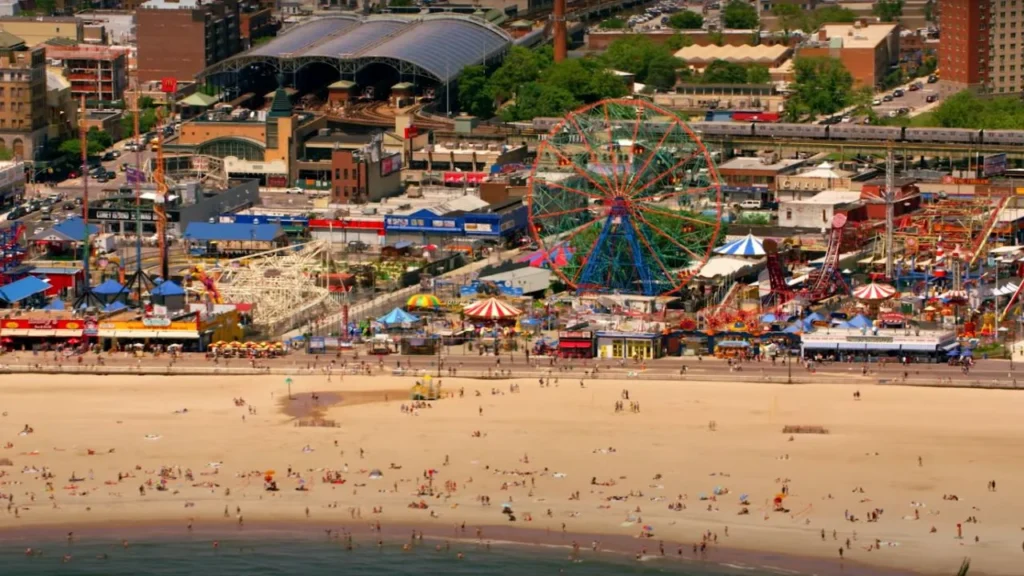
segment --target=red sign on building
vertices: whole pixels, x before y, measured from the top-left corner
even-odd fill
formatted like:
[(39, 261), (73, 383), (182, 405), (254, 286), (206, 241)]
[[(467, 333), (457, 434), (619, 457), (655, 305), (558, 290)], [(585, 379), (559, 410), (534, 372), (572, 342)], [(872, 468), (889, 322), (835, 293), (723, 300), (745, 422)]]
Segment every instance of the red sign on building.
[(177, 79), (172, 77), (164, 77), (161, 81), (161, 91), (164, 93), (171, 94), (176, 92), (177, 86)]
[(466, 183), (471, 184), (481, 184), (486, 178), (488, 173), (478, 172), (444, 172), (444, 184), (462, 184)]

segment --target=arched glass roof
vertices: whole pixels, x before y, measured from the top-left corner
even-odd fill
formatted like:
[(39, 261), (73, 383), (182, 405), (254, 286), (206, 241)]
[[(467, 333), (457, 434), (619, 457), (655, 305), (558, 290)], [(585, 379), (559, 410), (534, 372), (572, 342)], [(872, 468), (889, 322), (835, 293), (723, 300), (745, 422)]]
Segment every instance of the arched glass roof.
[(295, 26), (270, 42), (211, 66), (200, 75), (207, 76), (241, 63), (261, 60), (293, 63), (311, 59), (334, 59), (354, 64), (357, 69), (376, 61), (396, 60), (409, 64), (440, 82), (454, 80), (464, 67), (492, 60), (507, 50), (513, 39), (505, 32), (480, 18), (451, 14), (416, 15), (410, 18), (391, 15), (373, 16), (362, 18), (353, 15), (335, 16), (314, 20)]

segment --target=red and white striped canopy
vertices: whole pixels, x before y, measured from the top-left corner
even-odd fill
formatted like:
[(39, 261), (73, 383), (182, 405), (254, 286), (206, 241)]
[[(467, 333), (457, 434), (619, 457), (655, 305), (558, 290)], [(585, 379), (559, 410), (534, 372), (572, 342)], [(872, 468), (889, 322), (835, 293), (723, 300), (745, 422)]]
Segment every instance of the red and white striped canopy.
[(853, 290), (854, 299), (869, 301), (882, 301), (891, 298), (896, 295), (896, 289), (888, 284), (874, 283), (870, 283)]
[(474, 318), (498, 320), (517, 317), (523, 313), (519, 309), (495, 298), (490, 298), (473, 303), (464, 309), (464, 315)]
[(940, 295), (941, 299), (949, 301), (959, 301), (966, 302), (968, 299), (968, 294), (966, 290), (950, 290)]

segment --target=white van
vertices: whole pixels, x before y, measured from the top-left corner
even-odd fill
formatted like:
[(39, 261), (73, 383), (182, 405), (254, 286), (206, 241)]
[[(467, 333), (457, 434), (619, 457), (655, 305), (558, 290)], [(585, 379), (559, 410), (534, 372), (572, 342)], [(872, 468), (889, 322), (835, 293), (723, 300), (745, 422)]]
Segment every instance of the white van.
[(762, 208), (762, 202), (759, 200), (755, 200), (751, 199), (749, 200), (745, 200), (740, 203), (740, 207), (745, 210), (757, 210)]

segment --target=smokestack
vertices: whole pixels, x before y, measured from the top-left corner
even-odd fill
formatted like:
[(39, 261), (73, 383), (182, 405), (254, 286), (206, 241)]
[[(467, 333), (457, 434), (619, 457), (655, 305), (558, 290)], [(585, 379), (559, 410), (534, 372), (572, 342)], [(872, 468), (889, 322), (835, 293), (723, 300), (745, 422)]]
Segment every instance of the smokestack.
[(553, 37), (554, 47), (554, 61), (559, 62), (564, 61), (567, 56), (567, 34), (565, 20), (566, 0), (554, 0), (553, 18), (554, 22), (554, 33)]

